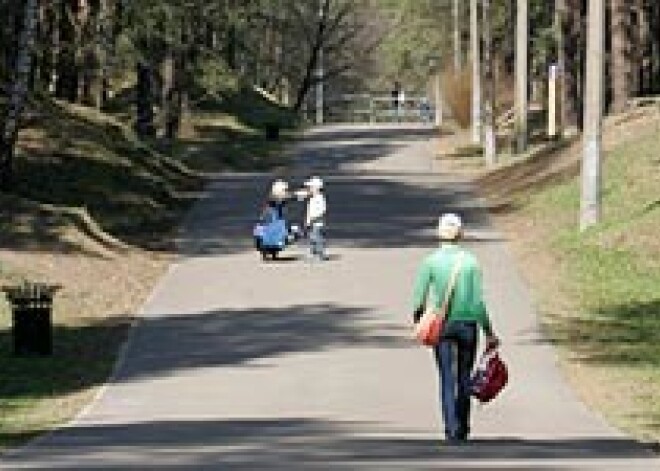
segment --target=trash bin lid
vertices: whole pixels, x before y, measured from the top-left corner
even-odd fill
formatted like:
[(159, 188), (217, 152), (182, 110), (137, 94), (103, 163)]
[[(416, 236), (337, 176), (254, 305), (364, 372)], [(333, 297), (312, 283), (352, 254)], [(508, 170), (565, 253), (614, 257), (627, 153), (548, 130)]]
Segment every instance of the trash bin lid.
[(10, 302), (41, 301), (47, 301), (51, 300), (55, 293), (63, 287), (60, 286), (62, 285), (32, 282), (25, 282), (15, 285), (7, 285), (0, 287), (0, 291), (2, 291)]

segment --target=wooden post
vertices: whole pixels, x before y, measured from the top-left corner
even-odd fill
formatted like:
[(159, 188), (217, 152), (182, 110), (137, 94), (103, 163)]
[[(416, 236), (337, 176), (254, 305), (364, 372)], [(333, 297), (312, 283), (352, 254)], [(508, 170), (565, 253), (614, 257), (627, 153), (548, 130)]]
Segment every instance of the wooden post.
[(443, 124), (443, 103), (441, 85), (441, 71), (439, 66), (435, 71), (434, 78), (434, 87), (435, 109), (435, 124), (439, 129)]

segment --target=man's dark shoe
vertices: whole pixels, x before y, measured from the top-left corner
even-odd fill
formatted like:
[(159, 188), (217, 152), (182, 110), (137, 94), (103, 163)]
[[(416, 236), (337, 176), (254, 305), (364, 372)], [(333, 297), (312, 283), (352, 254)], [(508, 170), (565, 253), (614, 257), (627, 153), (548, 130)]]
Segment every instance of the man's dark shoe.
[(466, 443), (467, 439), (468, 438), (457, 435), (447, 435), (445, 439), (445, 443), (448, 445), (461, 445), (465, 443)]

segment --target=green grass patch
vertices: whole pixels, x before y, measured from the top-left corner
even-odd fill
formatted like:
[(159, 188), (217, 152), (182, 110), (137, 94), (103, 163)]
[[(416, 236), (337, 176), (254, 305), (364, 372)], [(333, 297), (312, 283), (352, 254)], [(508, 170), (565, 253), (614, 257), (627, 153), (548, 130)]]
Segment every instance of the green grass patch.
[[(596, 368), (628, 391), (629, 397), (617, 397), (606, 411), (618, 423), (641, 437), (660, 440), (660, 396), (650, 391), (660, 391), (660, 234), (660, 209), (658, 191), (660, 183), (660, 162), (657, 157), (658, 135), (651, 133), (617, 148), (606, 157), (604, 168), (603, 203), (603, 223), (581, 235), (577, 229), (579, 202), (578, 178), (567, 180), (521, 195), (522, 214), (540, 225), (538, 247), (552, 252), (560, 270), (560, 287), (545, 287), (548, 332), (553, 340), (564, 347), (582, 362)], [(552, 305), (552, 297), (561, 297), (561, 302)]]
[(459, 158), (462, 157), (479, 157), (483, 155), (483, 146), (479, 145), (471, 144), (460, 146), (458, 146), (450, 153), (446, 156)]
[[(283, 158), (283, 149), (293, 139), (300, 124), (294, 113), (251, 88), (242, 88), (236, 93), (227, 93), (219, 98), (210, 96), (197, 102), (197, 111), (191, 120), (192, 132), (174, 145), (163, 149), (170, 155), (179, 157), (185, 164), (209, 173), (225, 170), (252, 171), (265, 171), (287, 163)], [(268, 135), (268, 128), (275, 128), (278, 132), (277, 140)]]
[(92, 387), (101, 384), (109, 375), (116, 353), (117, 347), (125, 337), (128, 327), (128, 319), (115, 319), (111, 322), (83, 326), (67, 325), (57, 325), (54, 330), (54, 354), (49, 357), (17, 357), (12, 354), (13, 347), (10, 329), (10, 312), (5, 302), (0, 302), (0, 386), (0, 450), (20, 443), (55, 426), (70, 417), (81, 405), (81, 398), (75, 394), (88, 393), (82, 400), (87, 400)]
[[(15, 185), (12, 190), (12, 195), (37, 203), (42, 203), (68, 208), (84, 208), (103, 230), (122, 240), (138, 245), (153, 247), (161, 241), (160, 236), (176, 222), (178, 215), (190, 204), (185, 192), (199, 185), (200, 180), (176, 161), (155, 151), (152, 147), (138, 141), (132, 132), (120, 122), (93, 110), (49, 101), (41, 103), (40, 119), (21, 134), (21, 146), (17, 157)], [(14, 221), (9, 222), (18, 230)]]

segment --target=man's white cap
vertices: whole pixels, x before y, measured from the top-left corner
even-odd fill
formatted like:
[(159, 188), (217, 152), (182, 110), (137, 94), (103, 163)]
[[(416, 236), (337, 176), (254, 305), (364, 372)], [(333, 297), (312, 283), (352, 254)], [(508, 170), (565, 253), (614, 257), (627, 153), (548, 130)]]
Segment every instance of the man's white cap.
[(305, 186), (312, 188), (319, 189), (319, 190), (323, 188), (323, 182), (321, 178), (317, 176), (312, 177), (312, 178), (305, 182)]
[(285, 196), (288, 189), (288, 184), (286, 181), (282, 180), (276, 180), (272, 185), (271, 190), (271, 194), (272, 196), (277, 198), (281, 198)]
[(459, 235), (461, 231), (462, 227), (462, 223), (461, 218), (457, 215), (453, 213), (447, 213), (442, 215), (439, 219), (438, 228), (438, 234), (440, 239), (447, 240), (452, 240), (456, 239)]

